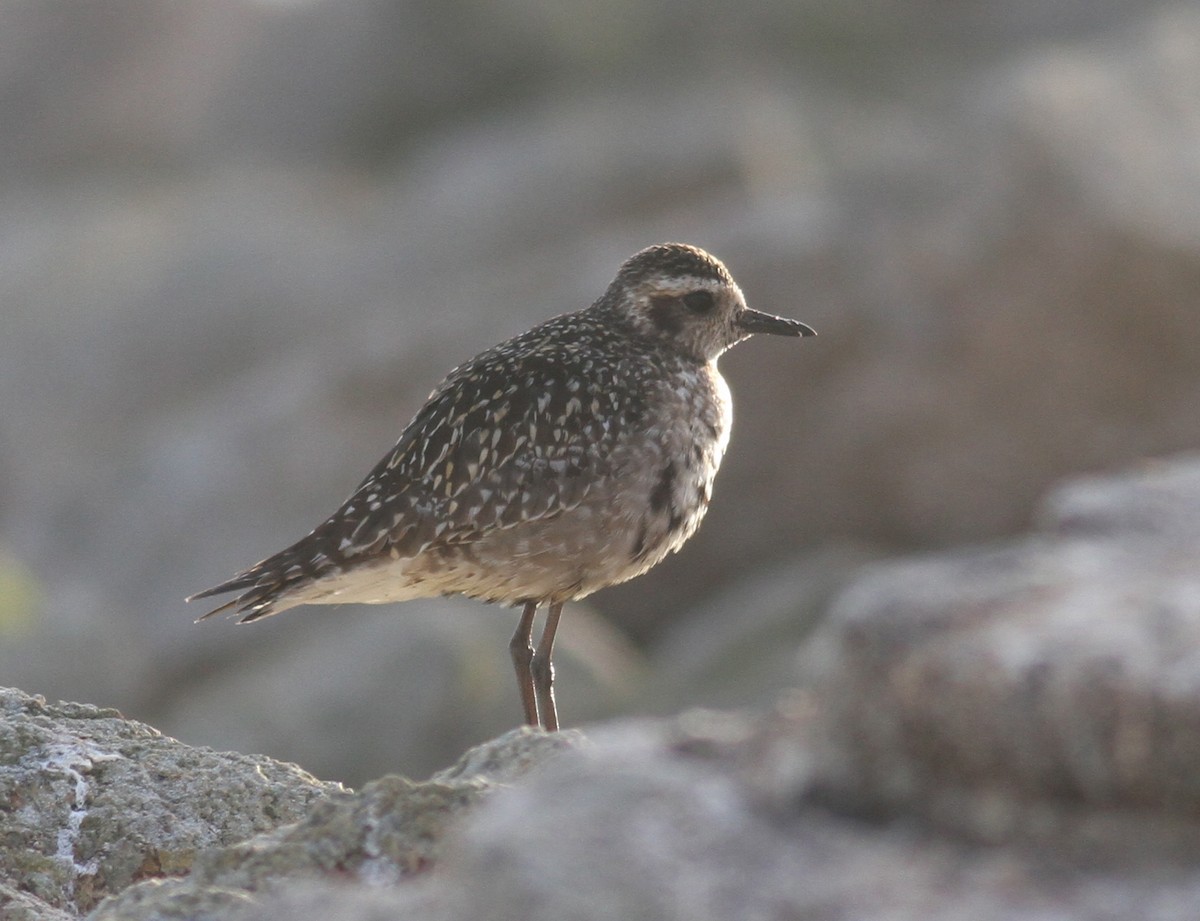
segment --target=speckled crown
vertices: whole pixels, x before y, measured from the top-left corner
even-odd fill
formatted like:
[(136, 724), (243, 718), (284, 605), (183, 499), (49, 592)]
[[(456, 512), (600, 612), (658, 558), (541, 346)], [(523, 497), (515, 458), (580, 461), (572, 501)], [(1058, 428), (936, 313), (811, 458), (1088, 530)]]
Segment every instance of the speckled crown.
[(621, 267), (615, 279), (616, 284), (628, 287), (634, 287), (650, 278), (673, 277), (694, 277), (708, 279), (724, 283), (733, 283), (730, 274), (721, 261), (705, 251), (692, 245), (677, 243), (664, 243), (648, 247), (631, 256)]

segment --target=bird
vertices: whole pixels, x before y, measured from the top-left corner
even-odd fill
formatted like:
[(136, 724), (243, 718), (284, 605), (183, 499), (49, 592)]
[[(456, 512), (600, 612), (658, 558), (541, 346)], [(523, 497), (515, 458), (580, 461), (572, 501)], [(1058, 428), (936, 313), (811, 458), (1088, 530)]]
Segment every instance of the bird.
[[(694, 535), (710, 504), (713, 483), (729, 441), (732, 418), (731, 392), (716, 363), (725, 350), (756, 333), (801, 337), (817, 335), (808, 324), (751, 309), (723, 261), (693, 245), (663, 242), (628, 257), (598, 300), (586, 308), (554, 317), (476, 356), (448, 373), (402, 431), (397, 442), (334, 513), (299, 541), (187, 601), (231, 593), (235, 596), (196, 620), (231, 611), (247, 624), (299, 605), (392, 602), (455, 594), (522, 609), (509, 645), (525, 723), (552, 732), (559, 728), (551, 657), (563, 605), (647, 572)], [(533, 644), (536, 613), (547, 608), (537, 647)]]

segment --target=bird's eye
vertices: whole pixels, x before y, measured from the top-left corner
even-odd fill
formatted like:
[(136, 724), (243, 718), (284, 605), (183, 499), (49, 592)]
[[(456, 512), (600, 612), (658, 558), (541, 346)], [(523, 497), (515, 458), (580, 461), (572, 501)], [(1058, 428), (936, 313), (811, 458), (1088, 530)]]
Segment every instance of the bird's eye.
[(705, 290), (698, 290), (687, 293), (680, 298), (689, 311), (696, 314), (703, 314), (712, 310), (715, 304), (715, 300), (711, 291)]

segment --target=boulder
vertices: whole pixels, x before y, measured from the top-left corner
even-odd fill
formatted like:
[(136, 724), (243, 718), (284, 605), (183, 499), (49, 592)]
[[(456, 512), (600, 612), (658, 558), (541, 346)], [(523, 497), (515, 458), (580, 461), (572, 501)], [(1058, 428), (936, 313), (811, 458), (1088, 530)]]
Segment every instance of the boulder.
[(433, 867), (440, 859), (449, 826), (463, 817), (475, 803), (560, 752), (582, 744), (578, 733), (568, 731), (551, 734), (525, 726), (467, 752), (457, 763), (422, 784), (390, 774), (355, 791), (333, 796), (313, 808), (305, 819), (228, 846), (212, 848), (198, 857), (187, 880), (154, 880), (132, 887), (104, 903), (91, 917), (95, 921), (228, 915), (240, 908), (272, 903), (278, 895), (288, 898), (298, 884), (316, 892), (332, 885), (354, 902), (353, 888), (392, 887)]
[(0, 882), (8, 888), (9, 907), (35, 898), (50, 909), (75, 914), (87, 912), (105, 895), (122, 890), (137, 880), (181, 875), (189, 871), (199, 850), (235, 842), (306, 815), (309, 806), (341, 789), (339, 784), (323, 783), (297, 767), (254, 756), (188, 747), (114, 711), (80, 704), (53, 704), (8, 688), (0, 692), (0, 825), (3, 829)]
[(842, 594), (805, 651), (806, 670), (820, 677), (823, 775), (829, 796), (862, 812), (915, 815), (977, 841), (1028, 839), (1130, 859), (1193, 862), (1200, 849), (1200, 686), (1200, 458), (1186, 457), (1147, 465), (1133, 473), (1071, 482), (1050, 495), (1039, 514), (1041, 530), (1018, 542), (876, 565)]

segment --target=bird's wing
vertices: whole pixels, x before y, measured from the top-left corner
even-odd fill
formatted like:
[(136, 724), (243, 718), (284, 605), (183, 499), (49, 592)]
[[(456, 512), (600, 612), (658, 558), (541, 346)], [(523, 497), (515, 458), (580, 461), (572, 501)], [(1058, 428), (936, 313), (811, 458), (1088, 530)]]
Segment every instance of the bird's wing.
[(481, 534), (568, 512), (584, 500), (592, 486), (610, 472), (613, 449), (623, 429), (636, 425), (643, 405), (626, 391), (618, 401), (614, 384), (619, 373), (597, 354), (562, 355), (561, 339), (527, 340), (535, 332), (485, 353), (454, 371), (431, 395), (395, 445), (332, 516), (299, 542), (194, 598), (238, 591), (238, 596), (204, 617), (235, 607), (247, 622), (282, 610), (288, 589), (388, 556), (412, 559), (435, 542), (467, 543)]
[(510, 361), (503, 350), (495, 350), (456, 370), (432, 395), (390, 452), (361, 484), (337, 515), (345, 515), (344, 538), (367, 553), (394, 547), (401, 556), (413, 556), (433, 542), (464, 542), (486, 532), (560, 514), (580, 505), (593, 484), (606, 476), (621, 430), (634, 425), (641, 407), (627, 398), (618, 404), (612, 384), (614, 373), (600, 357), (562, 356), (563, 344), (551, 340), (542, 351), (525, 342)]

